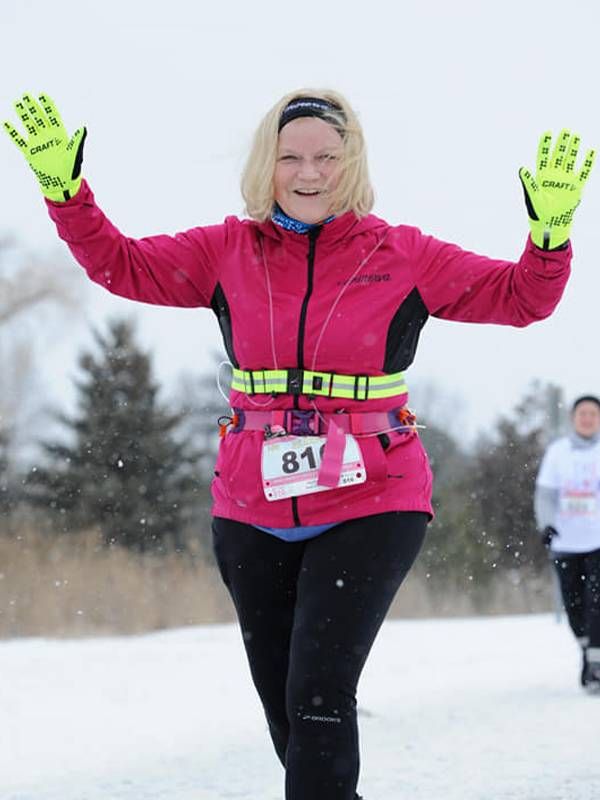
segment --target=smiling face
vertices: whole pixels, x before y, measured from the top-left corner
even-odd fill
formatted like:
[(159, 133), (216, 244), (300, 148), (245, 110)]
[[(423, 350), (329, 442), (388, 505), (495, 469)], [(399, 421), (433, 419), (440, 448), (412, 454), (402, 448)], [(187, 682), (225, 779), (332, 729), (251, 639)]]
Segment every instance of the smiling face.
[(583, 437), (588, 438), (592, 437), (600, 431), (600, 408), (595, 402), (589, 401), (583, 401), (578, 403), (572, 415), (573, 426), (576, 433)]
[(331, 194), (339, 184), (341, 159), (343, 154), (343, 140), (335, 128), (324, 120), (314, 117), (301, 117), (290, 122), (284, 126), (279, 135), (276, 167), (274, 175), (274, 196), (277, 203), (288, 216), (309, 224), (318, 223), (331, 215)]

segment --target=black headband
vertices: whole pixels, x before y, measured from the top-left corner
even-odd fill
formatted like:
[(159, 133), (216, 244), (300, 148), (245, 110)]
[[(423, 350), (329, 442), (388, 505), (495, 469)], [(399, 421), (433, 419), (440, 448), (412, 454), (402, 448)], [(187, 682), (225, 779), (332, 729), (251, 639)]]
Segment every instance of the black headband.
[(279, 121), (278, 132), (291, 121), (300, 117), (318, 117), (331, 124), (343, 135), (343, 130), (341, 124), (336, 124), (336, 119), (332, 120), (332, 114), (335, 118), (339, 118), (341, 123), (346, 121), (344, 113), (341, 107), (336, 104), (322, 98), (308, 97), (300, 97), (292, 99), (282, 111)]

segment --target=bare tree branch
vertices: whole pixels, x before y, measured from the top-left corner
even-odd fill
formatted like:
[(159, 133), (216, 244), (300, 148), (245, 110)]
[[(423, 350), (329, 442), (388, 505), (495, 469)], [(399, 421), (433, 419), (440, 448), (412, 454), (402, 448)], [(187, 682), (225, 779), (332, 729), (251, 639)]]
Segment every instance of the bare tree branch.
[(3, 296), (2, 305), (0, 305), (0, 326), (19, 313), (39, 303), (49, 300), (57, 300), (59, 302), (65, 298), (58, 292), (56, 287), (48, 286), (50, 287), (40, 287), (27, 293), (11, 292), (11, 286), (6, 293), (3, 289)]
[(39, 412), (44, 393), (41, 385), (38, 359), (40, 355), (40, 317), (44, 317), (43, 336), (51, 330), (55, 341), (65, 326), (58, 312), (67, 308), (76, 312), (80, 305), (79, 291), (81, 284), (73, 273), (66, 268), (60, 256), (41, 257), (27, 252), (17, 242), (6, 236), (0, 236), (0, 339), (0, 432), (8, 427), (14, 429), (16, 437), (28, 435), (34, 426), (32, 421)]
[(18, 266), (8, 269), (8, 252), (15, 249), (15, 245), (10, 239), (0, 239), (0, 300), (0, 326), (6, 324), (17, 316), (42, 303), (51, 302), (61, 306), (75, 306), (75, 301), (67, 273), (48, 260), (38, 260), (31, 256), (20, 255)]

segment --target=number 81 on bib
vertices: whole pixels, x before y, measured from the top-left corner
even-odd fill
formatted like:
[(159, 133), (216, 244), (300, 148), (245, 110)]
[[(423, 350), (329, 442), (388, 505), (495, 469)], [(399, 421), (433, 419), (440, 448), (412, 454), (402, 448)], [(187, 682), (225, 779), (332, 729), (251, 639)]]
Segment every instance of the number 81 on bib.
[(270, 501), (324, 491), (330, 488), (338, 488), (364, 482), (366, 478), (366, 472), (358, 443), (352, 435), (346, 433), (342, 469), (337, 487), (320, 486), (317, 482), (319, 469), (325, 445), (326, 437), (306, 436), (292, 436), (278, 437), (264, 441), (262, 452), (262, 482), (266, 499)]

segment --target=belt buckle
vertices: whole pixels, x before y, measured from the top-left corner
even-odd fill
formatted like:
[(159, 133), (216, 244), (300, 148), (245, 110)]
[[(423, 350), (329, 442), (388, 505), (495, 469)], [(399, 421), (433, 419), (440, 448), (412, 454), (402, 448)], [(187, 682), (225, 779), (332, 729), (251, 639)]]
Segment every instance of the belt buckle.
[(286, 411), (285, 420), (285, 428), (289, 434), (299, 436), (314, 435), (318, 435), (318, 429), (315, 429), (315, 420), (318, 428), (318, 420), (314, 410), (307, 410), (291, 409)]
[(287, 370), (287, 384), (286, 391), (288, 394), (297, 395), (302, 394), (303, 386), (303, 370), (298, 368), (291, 368)]

